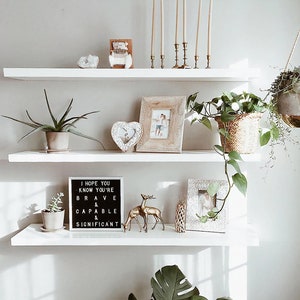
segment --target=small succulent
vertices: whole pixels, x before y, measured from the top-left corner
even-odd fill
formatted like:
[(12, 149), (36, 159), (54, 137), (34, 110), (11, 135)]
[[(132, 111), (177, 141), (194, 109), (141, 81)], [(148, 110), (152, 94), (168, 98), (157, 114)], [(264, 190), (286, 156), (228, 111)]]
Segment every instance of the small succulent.
[(49, 212), (57, 212), (63, 210), (61, 209), (63, 208), (58, 205), (63, 203), (62, 198), (65, 195), (61, 192), (59, 193), (57, 193), (56, 197), (54, 196), (50, 199), (52, 199), (50, 203), (48, 205), (46, 210)]
[(23, 140), (24, 138), (28, 137), (33, 134), (39, 132), (69, 132), (75, 135), (95, 141), (101, 144), (102, 147), (104, 148), (102, 143), (98, 140), (94, 138), (81, 133), (74, 128), (76, 128), (75, 124), (79, 121), (83, 119), (87, 119), (87, 116), (91, 114), (97, 113), (100, 111), (94, 111), (82, 114), (78, 116), (68, 117), (69, 114), (72, 108), (73, 100), (72, 98), (67, 108), (61, 117), (62, 118), (56, 118), (53, 114), (48, 98), (46, 90), (44, 89), (45, 98), (47, 106), (48, 111), (52, 120), (52, 124), (47, 124), (38, 122), (33, 119), (26, 109), (26, 114), (29, 121), (23, 121), (9, 116), (3, 115), (1, 116), (14, 121), (15, 121), (33, 128), (33, 130), (23, 136), (19, 141)]

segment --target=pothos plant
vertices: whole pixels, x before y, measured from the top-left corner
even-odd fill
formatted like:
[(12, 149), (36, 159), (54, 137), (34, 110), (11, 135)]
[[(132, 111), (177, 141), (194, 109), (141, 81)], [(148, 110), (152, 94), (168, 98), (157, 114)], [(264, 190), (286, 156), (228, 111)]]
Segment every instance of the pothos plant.
[[(219, 118), (223, 124), (222, 128), (218, 128), (218, 132), (223, 139), (224, 143), (223, 145), (214, 145), (215, 151), (224, 159), (224, 172), (228, 185), (228, 189), (223, 199), (216, 199), (223, 202), (222, 203), (221, 207), (213, 209), (203, 216), (198, 215), (200, 222), (206, 222), (210, 219), (215, 220), (220, 212), (222, 211), (234, 185), (242, 194), (246, 194), (248, 184), (246, 176), (243, 174), (239, 165), (243, 160), (239, 152), (233, 150), (226, 153), (226, 144), (231, 138), (228, 130), (230, 122), (236, 119), (240, 115), (245, 114), (258, 113), (262, 114), (272, 108), (270, 106), (265, 100), (254, 94), (245, 92), (238, 94), (232, 92), (224, 93), (220, 96), (216, 97), (209, 101), (197, 102), (198, 92), (189, 96), (187, 102), (187, 107), (189, 111), (198, 114), (190, 123), (199, 122), (207, 127), (207, 128), (212, 129), (211, 119)], [(277, 140), (279, 133), (276, 123), (270, 123), (270, 127), (267, 131), (261, 132), (260, 139), (260, 145), (262, 146), (267, 144), (272, 139)], [(207, 192), (212, 197), (216, 197), (219, 188), (218, 184), (213, 183), (208, 186)]]

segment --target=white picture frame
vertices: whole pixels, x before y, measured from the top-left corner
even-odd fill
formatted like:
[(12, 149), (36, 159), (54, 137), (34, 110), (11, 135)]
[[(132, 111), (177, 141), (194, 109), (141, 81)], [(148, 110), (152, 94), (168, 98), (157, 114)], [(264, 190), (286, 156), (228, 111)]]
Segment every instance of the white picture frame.
[[(219, 213), (216, 220), (208, 219), (207, 222), (203, 223), (200, 221), (198, 216), (202, 216), (206, 215), (208, 211), (215, 207), (220, 209), (223, 203), (222, 198), (223, 200), (228, 190), (228, 183), (224, 180), (212, 180), (192, 179), (188, 179), (188, 187), (186, 209), (186, 231), (197, 231), (212, 232), (225, 233), (226, 231), (227, 218), (226, 207)], [(207, 192), (208, 187), (212, 183), (217, 183), (219, 187), (217, 194), (212, 198)]]

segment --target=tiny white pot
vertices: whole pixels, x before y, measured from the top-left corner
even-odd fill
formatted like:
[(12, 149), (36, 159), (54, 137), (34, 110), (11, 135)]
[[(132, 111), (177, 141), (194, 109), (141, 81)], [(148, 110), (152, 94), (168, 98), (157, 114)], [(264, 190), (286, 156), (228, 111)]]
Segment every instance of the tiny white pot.
[(56, 212), (50, 212), (46, 210), (42, 210), (43, 229), (44, 229), (47, 231), (53, 231), (58, 230), (63, 228), (64, 224), (64, 219), (65, 211), (63, 208), (63, 210)]
[(46, 132), (46, 139), (47, 141), (48, 151), (67, 151), (69, 148), (69, 132)]

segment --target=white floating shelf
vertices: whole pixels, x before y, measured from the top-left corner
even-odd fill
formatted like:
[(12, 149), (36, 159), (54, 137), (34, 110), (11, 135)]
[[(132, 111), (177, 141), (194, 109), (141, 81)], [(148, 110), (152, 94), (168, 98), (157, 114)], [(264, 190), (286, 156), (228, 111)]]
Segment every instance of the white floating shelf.
[(234, 68), (220, 69), (90, 69), (68, 68), (3, 68), (4, 77), (23, 80), (72, 80), (95, 79), (102, 79), (147, 80), (159, 80), (190, 81), (247, 81), (251, 78), (259, 77), (259, 69), (251, 69), (247, 68), (239, 69)]
[(213, 233), (190, 231), (183, 233), (176, 233), (173, 225), (167, 225), (165, 231), (161, 230), (160, 225), (154, 230), (147, 233), (138, 231), (134, 226), (131, 231), (123, 232), (86, 231), (82, 232), (70, 231), (66, 229), (55, 232), (46, 233), (41, 231), (41, 224), (31, 224), (12, 238), (11, 243), (12, 246), (178, 246), (182, 247), (187, 246), (259, 246), (259, 239), (256, 231), (251, 225), (232, 224), (228, 225), (226, 233)]
[[(9, 154), (8, 158), (9, 162), (121, 162), (170, 162), (177, 163), (186, 162), (223, 162), (223, 158), (213, 150), (198, 150), (196, 151), (185, 151), (181, 153), (152, 153), (130, 152), (125, 153), (118, 151), (75, 151), (55, 153), (47, 153), (40, 151), (26, 151), (17, 153)], [(242, 155), (243, 160), (246, 162), (254, 162), (260, 161), (261, 157), (259, 153)]]

